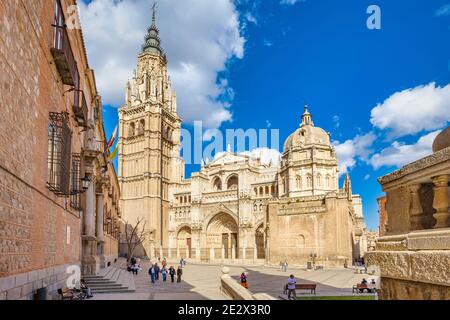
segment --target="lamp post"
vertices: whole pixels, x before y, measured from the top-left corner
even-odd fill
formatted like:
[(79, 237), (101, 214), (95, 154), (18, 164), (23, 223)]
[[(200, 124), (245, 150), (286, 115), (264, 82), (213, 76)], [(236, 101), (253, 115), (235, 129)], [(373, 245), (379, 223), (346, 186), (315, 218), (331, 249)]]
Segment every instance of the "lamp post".
[(311, 253), (310, 255), (311, 261), (312, 259), (313, 268), (315, 268), (315, 259), (317, 258), (317, 254), (315, 253)]
[(90, 185), (91, 179), (90, 180), (89, 176), (85, 176), (85, 177), (81, 179), (81, 182), (83, 191), (80, 193), (83, 193), (87, 191)]

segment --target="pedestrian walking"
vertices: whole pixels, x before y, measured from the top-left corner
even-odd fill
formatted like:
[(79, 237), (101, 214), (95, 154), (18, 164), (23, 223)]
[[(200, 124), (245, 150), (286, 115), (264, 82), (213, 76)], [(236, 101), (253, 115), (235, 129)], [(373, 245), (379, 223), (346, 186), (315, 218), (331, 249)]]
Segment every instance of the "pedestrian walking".
[(155, 272), (156, 274), (155, 270), (155, 266), (153, 265), (152, 264), (149, 270), (149, 272), (151, 279), (152, 284), (156, 283), (155, 282), (156, 277)]
[(247, 275), (243, 272), (240, 277), (240, 280), (241, 286), (247, 289), (248, 289), (248, 280)]
[(174, 283), (174, 277), (176, 272), (174, 267), (172, 265), (169, 269), (169, 274), (171, 278), (171, 282)]
[(163, 282), (166, 282), (167, 278), (167, 270), (164, 266), (161, 271), (162, 276), (163, 280)]
[(137, 275), (139, 270), (139, 266), (138, 263), (135, 263), (132, 268), (132, 273), (135, 275)]
[(159, 279), (159, 274), (161, 269), (160, 268), (156, 262), (155, 267), (155, 280), (158, 281)]
[(288, 292), (288, 300), (291, 300), (291, 295), (293, 296), (293, 300), (296, 300), (296, 280), (294, 276), (295, 275), (290, 275), (290, 278), (289, 276), (287, 286)]
[(283, 265), (284, 269), (284, 272), (287, 272), (288, 266), (288, 264), (286, 260), (285, 261)]
[(177, 270), (177, 283), (181, 283), (181, 276), (182, 278), (183, 271), (180, 265)]

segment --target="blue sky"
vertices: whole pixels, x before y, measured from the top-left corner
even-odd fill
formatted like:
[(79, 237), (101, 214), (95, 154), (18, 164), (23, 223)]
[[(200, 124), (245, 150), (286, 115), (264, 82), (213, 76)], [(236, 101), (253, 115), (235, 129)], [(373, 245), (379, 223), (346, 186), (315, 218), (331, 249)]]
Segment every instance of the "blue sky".
[[(282, 4), (280, 0), (246, 1), (233, 1), (226, 9), (235, 14), (238, 20), (238, 35), (229, 38), (230, 42), (245, 39), (241, 53), (234, 46), (227, 49), (223, 65), (214, 69), (217, 84), (226, 79), (226, 91), (211, 98), (217, 104), (210, 107), (227, 109), (231, 117), (215, 125), (222, 130), (229, 128), (266, 128), (280, 128), (280, 145), (298, 127), (304, 103), (308, 103), (316, 125), (330, 131), (341, 156), (352, 179), (354, 192), (362, 195), (366, 220), (369, 228), (378, 228), (377, 198), (383, 194), (376, 179), (406, 163), (431, 152), (431, 142), (438, 131), (447, 125), (450, 118), (450, 96), (449, 92), (450, 73), (450, 2), (446, 0), (425, 1), (387, 0), (372, 1), (354, 0), (349, 1), (315, 0), (298, 1), (293, 4)], [(104, 113), (106, 132), (110, 135), (117, 123), (117, 106), (100, 92), (107, 103)], [(377, 4), (381, 10), (381, 30), (369, 30), (366, 25), (368, 5)], [(88, 42), (96, 36), (92, 24), (83, 20), (83, 10), (87, 13), (87, 7), (82, 10), (82, 22), (86, 24), (88, 54), (92, 51), (96, 56), (101, 49)], [(191, 114), (179, 96), (178, 104), (188, 119), (207, 116), (210, 109)], [(170, 47), (173, 32), (161, 21), (160, 26), (164, 48), (165, 35)], [(170, 15), (171, 7), (161, 2), (160, 15)], [(168, 53), (170, 65), (172, 56), (182, 56), (182, 52), (170, 49)], [(189, 165), (186, 174), (199, 170), (198, 166)], [(134, 65), (137, 56), (131, 55), (127, 57)], [(183, 126), (190, 130), (192, 121), (187, 121)], [(106, 71), (97, 71), (95, 61), (93, 67), (97, 74)], [(184, 90), (180, 84), (175, 90)]]

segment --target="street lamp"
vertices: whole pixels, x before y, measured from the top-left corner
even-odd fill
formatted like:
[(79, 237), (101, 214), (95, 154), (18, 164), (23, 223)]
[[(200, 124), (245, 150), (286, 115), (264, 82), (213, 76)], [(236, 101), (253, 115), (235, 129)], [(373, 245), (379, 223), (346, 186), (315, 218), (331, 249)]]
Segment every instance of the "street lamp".
[(83, 190), (85, 193), (88, 190), (91, 180), (88, 176), (85, 176), (85, 177), (81, 179), (81, 182)]
[(312, 261), (314, 269), (315, 267), (315, 259), (317, 258), (317, 254), (316, 253), (312, 253), (311, 252), (310, 257)]

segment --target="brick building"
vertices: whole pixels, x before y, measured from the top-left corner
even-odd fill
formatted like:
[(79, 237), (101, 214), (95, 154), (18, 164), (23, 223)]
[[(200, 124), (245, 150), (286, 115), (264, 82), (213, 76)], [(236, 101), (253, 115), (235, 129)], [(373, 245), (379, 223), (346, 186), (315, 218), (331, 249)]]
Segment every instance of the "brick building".
[(101, 115), (101, 100), (96, 89), (94, 72), (89, 68), (81, 29), (68, 27), (65, 21), (78, 21), (73, 19), (76, 0), (21, 1), (0, 1), (0, 90), (2, 115), (0, 119), (0, 299), (34, 299), (39, 292), (41, 298), (55, 298), (57, 289), (66, 287), (67, 266), (82, 266), (82, 272), (92, 274), (117, 256), (117, 229), (119, 214), (116, 203), (119, 197), (116, 176), (113, 166), (105, 161), (109, 151), (103, 152), (106, 140)]

